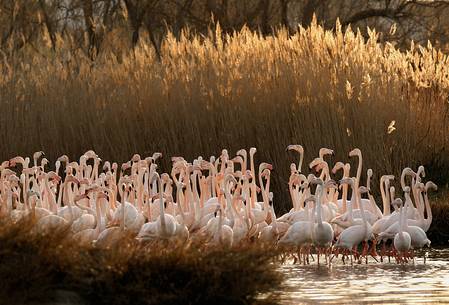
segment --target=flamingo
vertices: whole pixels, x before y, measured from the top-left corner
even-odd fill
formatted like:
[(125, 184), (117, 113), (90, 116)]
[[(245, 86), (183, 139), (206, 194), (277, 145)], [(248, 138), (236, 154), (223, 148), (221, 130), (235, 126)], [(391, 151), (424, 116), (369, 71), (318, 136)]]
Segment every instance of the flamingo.
[[(309, 246), (313, 241), (313, 233), (314, 227), (314, 223), (311, 218), (311, 208), (308, 206), (307, 209), (307, 219), (303, 221), (298, 221), (294, 223), (290, 226), (285, 234), (279, 241), (278, 245), (284, 245), (297, 248), (298, 252), (299, 261), (301, 264), (301, 248)], [(313, 202), (316, 206), (316, 197), (313, 195), (306, 199), (307, 206), (308, 205), (310, 204), (307, 202)], [(304, 256), (304, 265), (308, 260), (308, 251)]]
[[(337, 240), (335, 247), (339, 248), (343, 248), (351, 252), (351, 265), (353, 262), (353, 253), (357, 254), (355, 247), (364, 241), (372, 238), (372, 229), (365, 215), (364, 205), (360, 203), (362, 220), (362, 224), (355, 224), (349, 227), (342, 231)], [(354, 194), (355, 201), (353, 202), (357, 205), (360, 200), (360, 191), (364, 189), (364, 187), (357, 187), (357, 182), (356, 178), (346, 178), (340, 181), (341, 184), (349, 184), (351, 187)]]
[(122, 200), (121, 207), (122, 207), (121, 212), (121, 219), (119, 227), (115, 226), (110, 227), (105, 229), (99, 234), (97, 239), (93, 241), (93, 245), (98, 248), (104, 249), (105, 248), (110, 248), (115, 246), (119, 243), (122, 236), (124, 236), (125, 230), (125, 222), (127, 209), (124, 207), (126, 202), (128, 198), (128, 194), (131, 190), (131, 184), (122, 181), (119, 186), (124, 188), (124, 196)]
[[(293, 206), (291, 210), (277, 218), (270, 189), (271, 167), (268, 163), (259, 163), (257, 177), (254, 158), (257, 149), (239, 150), (236, 157), (230, 158), (227, 150), (223, 149), (219, 158), (210, 157), (208, 162), (200, 156), (189, 163), (183, 157), (173, 157), (171, 176), (166, 173), (158, 173), (156, 161), (160, 156), (158, 152), (146, 158), (136, 154), (121, 166), (107, 161), (100, 167), (101, 160), (93, 150), (87, 151), (76, 161), (70, 163), (66, 155), (57, 159), (54, 172), (48, 170), (48, 161), (42, 152), (35, 152), (30, 168), (30, 158), (17, 156), (0, 164), (0, 217), (16, 222), (29, 215), (36, 221), (32, 231), (42, 234), (51, 234), (53, 230), (62, 231), (81, 247), (88, 246), (107, 248), (120, 245), (125, 235), (140, 240), (166, 240), (187, 245), (194, 239), (213, 247), (234, 248), (244, 243), (255, 242), (296, 248), (300, 262), (308, 262), (310, 246), (314, 245), (319, 258), (323, 253), (330, 264), (329, 254), (333, 252), (332, 243), (335, 238), (336, 256), (340, 250), (351, 251), (351, 263), (355, 254), (359, 260), (369, 254), (375, 256), (375, 248), (369, 251), (367, 242), (374, 237), (380, 241), (392, 238), (399, 262), (405, 262), (409, 251), (431, 245), (426, 233), (432, 223), (432, 214), (427, 191), (438, 188), (432, 181), (424, 183), (425, 169), (421, 165), (415, 174), (409, 167), (403, 170), (400, 181), (405, 200), (395, 199), (395, 190), (389, 183), (395, 178), (389, 174), (381, 177), (380, 186), (383, 209), (378, 209), (371, 191), (372, 170), (368, 168), (366, 186), (360, 186), (362, 163), (361, 151), (356, 148), (349, 153), (350, 157), (359, 157), (356, 177), (350, 177), (350, 165), (337, 162), (331, 172), (343, 170), (341, 199), (334, 181), (330, 177), (330, 169), (324, 157), (334, 152), (326, 148), (320, 149), (319, 154), (310, 164), (320, 177), (301, 175), (304, 151), (301, 145), (289, 145), (286, 150), (299, 152), (299, 163), (290, 165), (290, 176), (288, 186)], [(354, 250), (361, 242), (364, 246), (361, 256)], [(348, 200), (348, 186), (352, 188), (352, 197)], [(66, 177), (61, 184), (60, 170)], [(318, 185), (312, 196), (312, 184)], [(259, 191), (263, 200), (258, 202)], [(172, 198), (174, 190), (176, 194), (176, 200)], [(390, 204), (395, 208), (390, 212)]]
[[(399, 256), (398, 257), (401, 261), (403, 257), (404, 257), (406, 252), (410, 250), (411, 246), (411, 238), (410, 234), (406, 231), (405, 230), (406, 219), (405, 218), (406, 213), (403, 210), (402, 200), (399, 198), (400, 211), (399, 226), (399, 232), (395, 234), (394, 241), (394, 245), (395, 249), (399, 252)], [(407, 209), (407, 206), (404, 208)]]
[(437, 185), (431, 181), (429, 181), (425, 184), (425, 188), (424, 197), (425, 205), (426, 209), (427, 217), (425, 220), (425, 226), (424, 231), (426, 231), (427, 232), (432, 222), (432, 214), (430, 205), (428, 197), (428, 191), (432, 189), (433, 190), (437, 191), (438, 189)]
[(177, 223), (175, 218), (171, 215), (165, 213), (165, 210), (163, 198), (163, 187), (162, 182), (158, 173), (154, 173), (153, 176), (152, 181), (157, 181), (159, 186), (159, 204), (160, 214), (155, 222), (150, 222), (143, 225), (138, 234), (138, 237), (142, 239), (156, 239), (154, 238), (163, 239), (169, 239), (175, 236)]
[[(322, 199), (324, 191), (329, 187), (335, 187), (335, 182), (331, 180), (325, 184), (321, 179), (317, 178), (313, 178), (310, 182), (312, 184), (317, 184), (316, 197), (316, 222), (313, 227), (312, 233), (312, 237), (313, 243), (318, 249), (318, 263), (319, 265), (320, 248), (328, 248), (331, 246), (334, 236), (334, 232), (332, 226), (327, 222), (322, 220)], [(326, 259), (328, 258), (328, 254), (326, 250)]]
[(271, 244), (275, 244), (277, 241), (280, 234), (276, 218), (276, 215), (273, 207), (271, 204), (270, 209), (270, 210), (272, 222), (271, 224), (263, 228), (260, 233), (259, 240), (263, 243)]
[(294, 151), (298, 152), (300, 156), (298, 165), (296, 169), (297, 169), (300, 174), (301, 172), (304, 155), (304, 151), (303, 146), (295, 144), (297, 145), (289, 145), (286, 150), (287, 151)]
[(218, 218), (218, 222), (217, 227), (212, 239), (212, 244), (215, 245), (220, 245), (225, 248), (231, 248), (233, 243), (233, 232), (232, 228), (225, 224), (223, 224), (223, 212), (220, 206), (218, 208), (217, 206)]
[[(91, 228), (80, 230), (74, 234), (72, 238), (78, 243), (82, 246), (90, 246), (99, 236), (102, 230), (102, 224), (104, 221), (101, 216), (100, 203), (101, 198), (107, 198), (103, 192), (96, 190), (95, 195), (96, 195), (95, 212), (94, 216), (95, 218), (95, 227)], [(86, 196), (84, 193), (82, 196)]]

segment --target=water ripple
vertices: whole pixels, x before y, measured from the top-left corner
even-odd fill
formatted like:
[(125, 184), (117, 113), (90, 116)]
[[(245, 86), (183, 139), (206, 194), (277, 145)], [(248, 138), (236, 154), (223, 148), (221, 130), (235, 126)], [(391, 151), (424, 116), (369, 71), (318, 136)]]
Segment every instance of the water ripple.
[(281, 267), (282, 271), (288, 276), (280, 293), (282, 304), (424, 304), (449, 303), (449, 249), (434, 249), (429, 251), (429, 257), (425, 265), (422, 259), (418, 259), (415, 264), (399, 265), (392, 263), (378, 263), (371, 261), (367, 264), (344, 265), (340, 263), (334, 264), (330, 267), (313, 265), (305, 266), (286, 264)]

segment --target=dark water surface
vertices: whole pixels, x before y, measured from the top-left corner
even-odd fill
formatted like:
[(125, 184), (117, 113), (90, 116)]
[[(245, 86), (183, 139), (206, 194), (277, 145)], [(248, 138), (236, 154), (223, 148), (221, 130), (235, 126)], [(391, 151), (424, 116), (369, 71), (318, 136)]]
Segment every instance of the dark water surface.
[(341, 259), (330, 267), (313, 264), (306, 266), (287, 264), (280, 267), (287, 277), (280, 293), (281, 297), (281, 304), (449, 304), (449, 248), (446, 249), (432, 249), (427, 252), (428, 257), (425, 264), (422, 257), (416, 259), (414, 264), (398, 265), (394, 261), (381, 263), (371, 261), (367, 264), (342, 265)]

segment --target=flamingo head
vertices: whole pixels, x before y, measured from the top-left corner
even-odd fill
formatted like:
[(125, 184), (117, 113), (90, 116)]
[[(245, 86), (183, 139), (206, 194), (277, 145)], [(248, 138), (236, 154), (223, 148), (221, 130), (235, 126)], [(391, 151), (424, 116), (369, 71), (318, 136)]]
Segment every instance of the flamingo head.
[(313, 180), (318, 178), (313, 174), (309, 174), (307, 177), (307, 182), (311, 183), (310, 182)]
[(1, 169), (3, 169), (9, 167), (9, 163), (11, 163), (9, 161), (5, 161), (1, 163), (0, 168)]
[(312, 195), (310, 196), (305, 199), (305, 203), (310, 202), (316, 202), (316, 196), (314, 195)]
[(310, 182), (309, 180), (309, 184), (311, 184), (324, 185), (324, 183), (322, 179), (318, 178), (314, 177), (316, 178), (313, 178)]
[(293, 145), (288, 145), (286, 149), (286, 151), (296, 151), (301, 154), (305, 153), (304, 152), (303, 146), (298, 144), (291, 144)]
[(334, 156), (334, 151), (332, 149), (326, 148), (322, 148), (319, 150), (319, 154), (320, 158), (324, 157), (325, 155), (329, 155)]
[(43, 158), (41, 162), (41, 163), (42, 166), (46, 166), (49, 162), (49, 160), (45, 158)]
[(141, 160), (141, 156), (138, 154), (134, 154), (132, 158), (131, 159), (132, 162), (139, 162)]
[(253, 156), (257, 151), (257, 149), (255, 147), (251, 147), (249, 151), (250, 156)]
[(67, 164), (69, 163), (69, 159), (67, 155), (63, 155), (61, 156), (56, 160), (62, 162), (63, 162)]
[(330, 188), (337, 189), (337, 187), (338, 187), (336, 182), (333, 180), (331, 179), (329, 180), (324, 183), (324, 187), (330, 189)]
[(336, 162), (336, 163), (333, 168), (332, 171), (333, 174), (336, 174), (337, 171), (344, 168), (345, 165), (341, 162)]
[(290, 166), (290, 170), (291, 174), (297, 173), (297, 171), (298, 173), (297, 168), (295, 163), (291, 163)]
[(416, 176), (416, 174), (411, 168), (407, 167), (405, 169), (404, 167), (402, 174), (405, 175)]
[(122, 172), (124, 172), (128, 169), (132, 167), (131, 162), (129, 161), (127, 162), (122, 164), (121, 168)]
[(237, 151), (236, 155), (243, 157), (241, 158), (246, 158), (247, 156), (247, 151), (245, 149), (241, 149)]
[(395, 176), (393, 175), (383, 175), (380, 179), (382, 180), (380, 181), (385, 181), (386, 183), (390, 183), (390, 180), (394, 180), (395, 178)]
[(151, 157), (154, 162), (155, 162), (160, 158), (162, 158), (162, 153), (158, 152), (154, 152), (156, 153), (153, 153), (152, 157)]
[(243, 164), (244, 160), (243, 160), (242, 156), (239, 155), (230, 160), (233, 161), (231, 162)]
[(162, 181), (164, 181), (166, 183), (172, 183), (172, 181), (170, 177), (167, 173), (163, 173), (161, 176)]
[[(17, 163), (24, 165), (25, 161), (23, 158), (24, 157), (17, 156), (9, 160), (9, 167), (15, 167)], [(7, 160), (6, 162), (8, 162)]]
[(401, 198), (396, 198), (391, 204), (394, 206), (398, 207), (398, 208), (402, 206), (403, 202)]
[(98, 157), (96, 153), (92, 150), (88, 150), (88, 151), (84, 153), (84, 156), (89, 159)]
[(270, 176), (270, 170), (268, 169), (264, 169), (261, 174), (261, 178), (262, 177), (266, 179)]
[(33, 159), (37, 160), (43, 156), (45, 156), (45, 153), (42, 151), (38, 151), (33, 154)]
[(348, 178), (345, 178), (340, 180), (339, 183), (342, 184), (348, 184), (352, 186), (354, 185), (354, 178), (352, 177)]
[(75, 176), (71, 175), (67, 175), (65, 179), (65, 183), (67, 183), (71, 182), (76, 184), (79, 185), (81, 184), (80, 180), (78, 180)]
[(359, 191), (361, 194), (370, 193), (370, 189), (365, 186), (360, 186), (359, 189)]
[(403, 188), (404, 193), (409, 194), (410, 194), (411, 190), (409, 186), (405, 186), (407, 187)]
[(292, 175), (291, 173), (289, 180), (289, 184), (294, 185), (299, 185), (300, 183), (300, 177), (298, 173), (293, 173)]
[(428, 181), (425, 185), (425, 188), (426, 192), (430, 189), (437, 191), (438, 190), (438, 186), (433, 182), (432, 181)]
[(56, 173), (52, 171), (47, 174), (48, 178), (53, 180), (57, 182), (58, 184), (61, 181), (61, 177)]
[(349, 157), (359, 156), (360, 158), (361, 154), (361, 150), (358, 148), (356, 148), (352, 150), (349, 153)]
[(34, 197), (40, 198), (40, 196), (39, 192), (38, 192), (34, 190), (28, 190), (26, 195), (29, 200), (31, 198)]
[(321, 169), (323, 168), (324, 164), (325, 161), (321, 158), (316, 158), (309, 164), (309, 168), (312, 169), (313, 169), (317, 172)]
[(265, 170), (266, 169), (270, 170), (271, 171), (273, 170), (273, 166), (271, 164), (263, 162), (263, 163), (260, 164), (259, 168), (259, 172), (261, 172)]
[(80, 158), (79, 162), (81, 166), (86, 164), (87, 160), (87, 159), (86, 155), (82, 155)]
[(421, 177), (420, 176), (424, 177), (426, 176), (425, 174), (425, 170), (424, 166), (420, 165), (422, 166), (419, 166), (417, 171), (416, 173), (417, 177)]
[(228, 150), (226, 149), (222, 149), (221, 156), (219, 157), (224, 158), (225, 155), (227, 159), (229, 155), (228, 152)]

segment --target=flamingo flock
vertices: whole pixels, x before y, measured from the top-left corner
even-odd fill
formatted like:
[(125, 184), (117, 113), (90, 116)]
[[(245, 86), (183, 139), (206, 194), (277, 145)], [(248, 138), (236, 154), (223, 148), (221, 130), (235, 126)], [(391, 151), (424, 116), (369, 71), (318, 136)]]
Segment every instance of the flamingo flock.
[[(71, 161), (64, 155), (57, 159), (53, 171), (48, 169), (49, 162), (42, 151), (34, 153), (32, 166), (30, 158), (18, 156), (0, 164), (0, 218), (16, 223), (27, 217), (33, 220), (32, 230), (39, 234), (52, 234), (57, 230), (66, 229), (67, 236), (82, 247), (110, 248), (119, 245), (127, 233), (142, 242), (162, 240), (186, 244), (195, 241), (210, 247), (232, 248), (247, 243), (261, 243), (290, 251), (297, 262), (309, 265), (311, 259), (319, 261), (323, 254), (327, 265), (341, 255), (343, 261), (358, 262), (371, 256), (376, 260), (393, 257), (401, 264), (413, 259), (413, 251), (431, 245), (426, 233), (432, 223), (432, 214), (427, 192), (438, 188), (432, 181), (422, 182), (425, 172), (421, 165), (416, 172), (409, 168), (404, 169), (400, 178), (403, 199), (391, 184), (395, 177), (389, 174), (380, 177), (381, 210), (372, 195), (371, 182), (373, 171), (368, 168), (366, 185), (362, 185), (362, 152), (358, 149), (351, 150), (349, 157), (358, 159), (357, 175), (351, 176), (349, 163), (336, 162), (332, 168), (325, 159), (334, 152), (324, 147), (309, 165), (312, 172), (306, 176), (302, 171), (304, 152), (302, 145), (289, 145), (286, 150), (299, 153), (299, 164), (291, 164), (288, 185), (292, 206), (290, 211), (278, 217), (275, 212), (273, 194), (270, 190), (270, 174), (273, 168), (269, 163), (261, 163), (256, 171), (254, 156), (257, 148), (239, 150), (232, 159), (224, 148), (218, 158), (212, 157), (208, 160), (199, 157), (190, 163), (181, 157), (172, 157), (172, 169), (170, 173), (158, 173), (157, 161), (162, 155), (155, 152), (151, 157), (143, 158), (137, 154), (120, 166), (116, 163), (104, 162), (91, 150), (82, 155), (79, 160)], [(342, 172), (338, 184), (331, 176), (337, 177), (338, 172)]]

